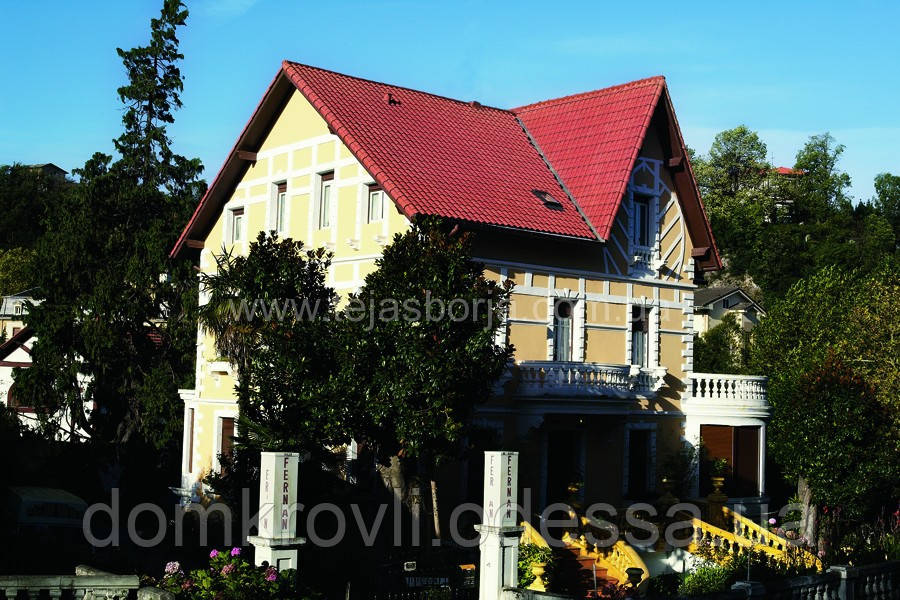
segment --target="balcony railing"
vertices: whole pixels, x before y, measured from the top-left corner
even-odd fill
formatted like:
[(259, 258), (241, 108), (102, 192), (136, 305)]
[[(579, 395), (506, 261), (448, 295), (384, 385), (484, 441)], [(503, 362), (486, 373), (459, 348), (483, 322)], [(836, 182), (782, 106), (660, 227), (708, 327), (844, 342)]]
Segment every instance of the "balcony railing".
[(728, 401), (751, 404), (767, 404), (767, 378), (762, 376), (751, 376), (723, 374), (691, 373), (689, 377), (690, 381), (689, 391), (692, 399), (712, 401)]
[(609, 396), (625, 398), (637, 395), (653, 395), (662, 385), (666, 371), (665, 367), (643, 368), (631, 365), (610, 365), (595, 363), (583, 363), (548, 361), (521, 361), (511, 366), (510, 378), (517, 371), (519, 380), (516, 394), (526, 396)]

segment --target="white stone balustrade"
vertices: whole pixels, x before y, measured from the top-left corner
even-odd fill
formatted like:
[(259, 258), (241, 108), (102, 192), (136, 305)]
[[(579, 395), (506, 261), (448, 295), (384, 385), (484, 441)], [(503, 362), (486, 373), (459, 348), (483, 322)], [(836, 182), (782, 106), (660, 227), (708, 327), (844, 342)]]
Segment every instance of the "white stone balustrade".
[(561, 395), (566, 396), (593, 395), (604, 396), (629, 397), (637, 395), (653, 395), (662, 385), (666, 371), (665, 367), (649, 368), (641, 368), (631, 365), (611, 365), (596, 363), (583, 363), (548, 361), (520, 361), (511, 367), (518, 372), (519, 378), (517, 394), (527, 396)]
[(689, 392), (691, 399), (708, 400), (718, 400), (752, 404), (767, 404), (767, 377), (724, 374), (692, 373), (688, 375), (690, 382)]
[(0, 576), (0, 598), (4, 595), (7, 600), (15, 599), (21, 591), (25, 598), (34, 599), (46, 597), (53, 599), (61, 599), (65, 593), (76, 599), (89, 598), (95, 600), (126, 600), (132, 591), (136, 591), (140, 585), (138, 575), (115, 575), (105, 574), (84, 576), (72, 575), (26, 575)]

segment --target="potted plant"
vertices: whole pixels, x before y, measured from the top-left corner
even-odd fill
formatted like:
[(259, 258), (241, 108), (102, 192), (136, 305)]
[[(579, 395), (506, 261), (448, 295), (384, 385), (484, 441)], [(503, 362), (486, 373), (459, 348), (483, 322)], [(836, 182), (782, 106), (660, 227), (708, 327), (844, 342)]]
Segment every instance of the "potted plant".
[(729, 469), (728, 461), (724, 458), (719, 458), (714, 460), (713, 460), (710, 466), (711, 481), (713, 488), (713, 494), (719, 495), (723, 494), (722, 490), (725, 482), (725, 478), (728, 473)]

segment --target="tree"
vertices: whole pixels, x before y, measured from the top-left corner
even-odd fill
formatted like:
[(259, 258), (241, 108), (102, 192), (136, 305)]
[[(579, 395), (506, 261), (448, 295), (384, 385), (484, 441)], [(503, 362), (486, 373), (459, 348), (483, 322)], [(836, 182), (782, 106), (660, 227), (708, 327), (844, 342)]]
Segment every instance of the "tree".
[(889, 174), (891, 173), (882, 173), (877, 175), (874, 182), (876, 194), (874, 201), (874, 205), (878, 213), (890, 224), (893, 229), (895, 239), (895, 243), (900, 243), (900, 176)]
[(795, 208), (795, 219), (801, 222), (823, 220), (835, 211), (849, 209), (850, 199), (847, 193), (851, 180), (848, 174), (838, 169), (838, 164), (845, 149), (844, 145), (840, 144), (828, 133), (811, 136), (802, 149), (797, 153), (794, 168), (804, 174), (798, 179), (799, 197), (801, 201)]
[(799, 378), (797, 395), (782, 398), (769, 433), (781, 442), (773, 445), (776, 458), (786, 474), (806, 480), (816, 504), (842, 507), (848, 513), (858, 515), (881, 507), (881, 503), (890, 496), (900, 475), (896, 454), (886, 450), (883, 436), (891, 424), (886, 408), (877, 401), (875, 389), (834, 354), (829, 354), (825, 359)]
[(699, 336), (695, 336), (694, 351), (694, 366), (696, 371), (708, 373), (721, 373), (746, 374), (750, 333), (742, 329), (735, 314), (731, 313), (722, 318), (720, 323)]
[[(788, 477), (801, 477), (810, 484), (812, 498), (849, 498), (847, 489), (855, 489), (854, 506), (844, 506), (848, 511), (869, 506), (869, 500), (889, 501), (889, 497), (874, 495), (857, 481), (844, 490), (814, 488), (818, 479), (825, 476), (807, 467), (816, 463), (822, 450), (808, 439), (796, 436), (797, 419), (807, 418), (812, 424), (836, 410), (845, 410), (847, 398), (873, 398), (879, 412), (857, 419), (850, 413), (835, 419), (831, 426), (854, 430), (840, 435), (815, 434), (835, 440), (857, 439), (860, 431), (877, 439), (878, 451), (897, 465), (900, 452), (900, 382), (898, 356), (900, 352), (900, 325), (893, 309), (900, 300), (900, 277), (895, 260), (888, 259), (869, 273), (830, 266), (792, 286), (783, 299), (771, 306), (767, 316), (754, 331), (751, 347), (751, 370), (769, 376), (769, 400), (774, 409), (769, 443), (775, 455), (784, 461)], [(826, 367), (852, 371), (854, 382), (858, 378), (865, 389), (856, 384), (842, 391), (831, 381), (827, 402), (811, 391)], [(869, 454), (866, 446), (857, 444), (843, 449), (857, 458), (860, 469), (870, 472), (870, 466), (881, 468), (882, 462)], [(900, 474), (895, 467), (884, 472), (896, 482)], [(877, 488), (881, 479), (876, 477), (870, 483)], [(878, 424), (873, 433), (870, 422)], [(831, 443), (823, 439), (815, 443)]]
[(0, 166), (0, 206), (3, 206), (4, 214), (0, 222), (0, 249), (5, 250), (16, 248), (32, 249), (44, 230), (43, 221), (49, 209), (53, 208), (68, 191), (72, 184), (66, 179), (46, 174), (41, 169), (19, 164)]
[(393, 467), (381, 473), (387, 479), (393, 478), (395, 494), (407, 479), (400, 471), (415, 460), (431, 483), (436, 535), (440, 536), (434, 469), (445, 459), (458, 456), (475, 406), (488, 398), (512, 355), (512, 347), (495, 345), (495, 334), (502, 325), (512, 286), (485, 279), (482, 264), (472, 260), (471, 235), (435, 218), (418, 218), (406, 233), (396, 236), (377, 262), (377, 270), (367, 276), (363, 288), (348, 303), (342, 365), (346, 389), (369, 420), (357, 435), (376, 450), (380, 459)]
[(0, 296), (13, 294), (28, 290), (31, 286), (30, 272), (30, 265), (33, 255), (33, 250), (17, 247), (6, 250), (0, 250)]
[[(64, 407), (93, 441), (122, 449), (132, 441), (160, 449), (180, 439), (181, 421), (177, 388), (191, 385), (195, 347), (196, 278), (189, 260), (170, 260), (167, 254), (206, 186), (198, 178), (202, 168), (198, 159), (187, 159), (174, 153), (166, 130), (179, 106), (183, 82), (178, 66), (181, 59), (175, 30), (185, 24), (188, 13), (179, 0), (165, 0), (159, 18), (151, 20), (151, 43), (126, 51), (119, 49), (129, 82), (117, 91), (125, 107), (122, 135), (115, 141), (118, 159), (97, 152), (77, 173), (81, 182), (63, 200), (48, 207), (45, 230), (36, 247), (31, 278), (43, 302), (31, 309), (26, 320), (36, 335), (32, 367), (16, 372), (16, 380), (26, 401), (51, 409), (49, 415)], [(87, 403), (96, 406), (86, 417), (82, 407)]]
[(201, 286), (209, 301), (200, 309), (200, 324), (214, 336), (217, 350), (236, 367), (239, 414), (240, 443), (252, 449), (320, 452), (324, 447), (349, 442), (350, 423), (355, 413), (339, 392), (335, 379), (338, 368), (333, 345), (337, 337), (335, 315), (337, 295), (326, 283), (331, 256), (322, 249), (305, 251), (301, 242), (261, 232), (244, 257), (224, 252), (216, 257), (217, 272), (201, 275)]

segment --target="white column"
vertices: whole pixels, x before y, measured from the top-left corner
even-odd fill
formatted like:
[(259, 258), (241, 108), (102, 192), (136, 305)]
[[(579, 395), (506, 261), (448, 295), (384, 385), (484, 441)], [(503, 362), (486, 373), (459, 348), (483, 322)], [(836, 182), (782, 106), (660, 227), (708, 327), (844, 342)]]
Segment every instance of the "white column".
[(255, 548), (255, 564), (259, 567), (264, 561), (280, 570), (299, 568), (298, 547), (304, 543), (304, 539), (296, 536), (296, 523), (298, 508), (297, 499), (299, 452), (262, 452), (260, 474), (260, 504), (258, 530), (258, 536), (248, 536), (249, 541)]
[(480, 534), (480, 565), (479, 600), (500, 600), (504, 587), (516, 587), (517, 581), (518, 547), (522, 529), (518, 524), (517, 482), (518, 452), (489, 451), (485, 453), (483, 524), (477, 527)]

